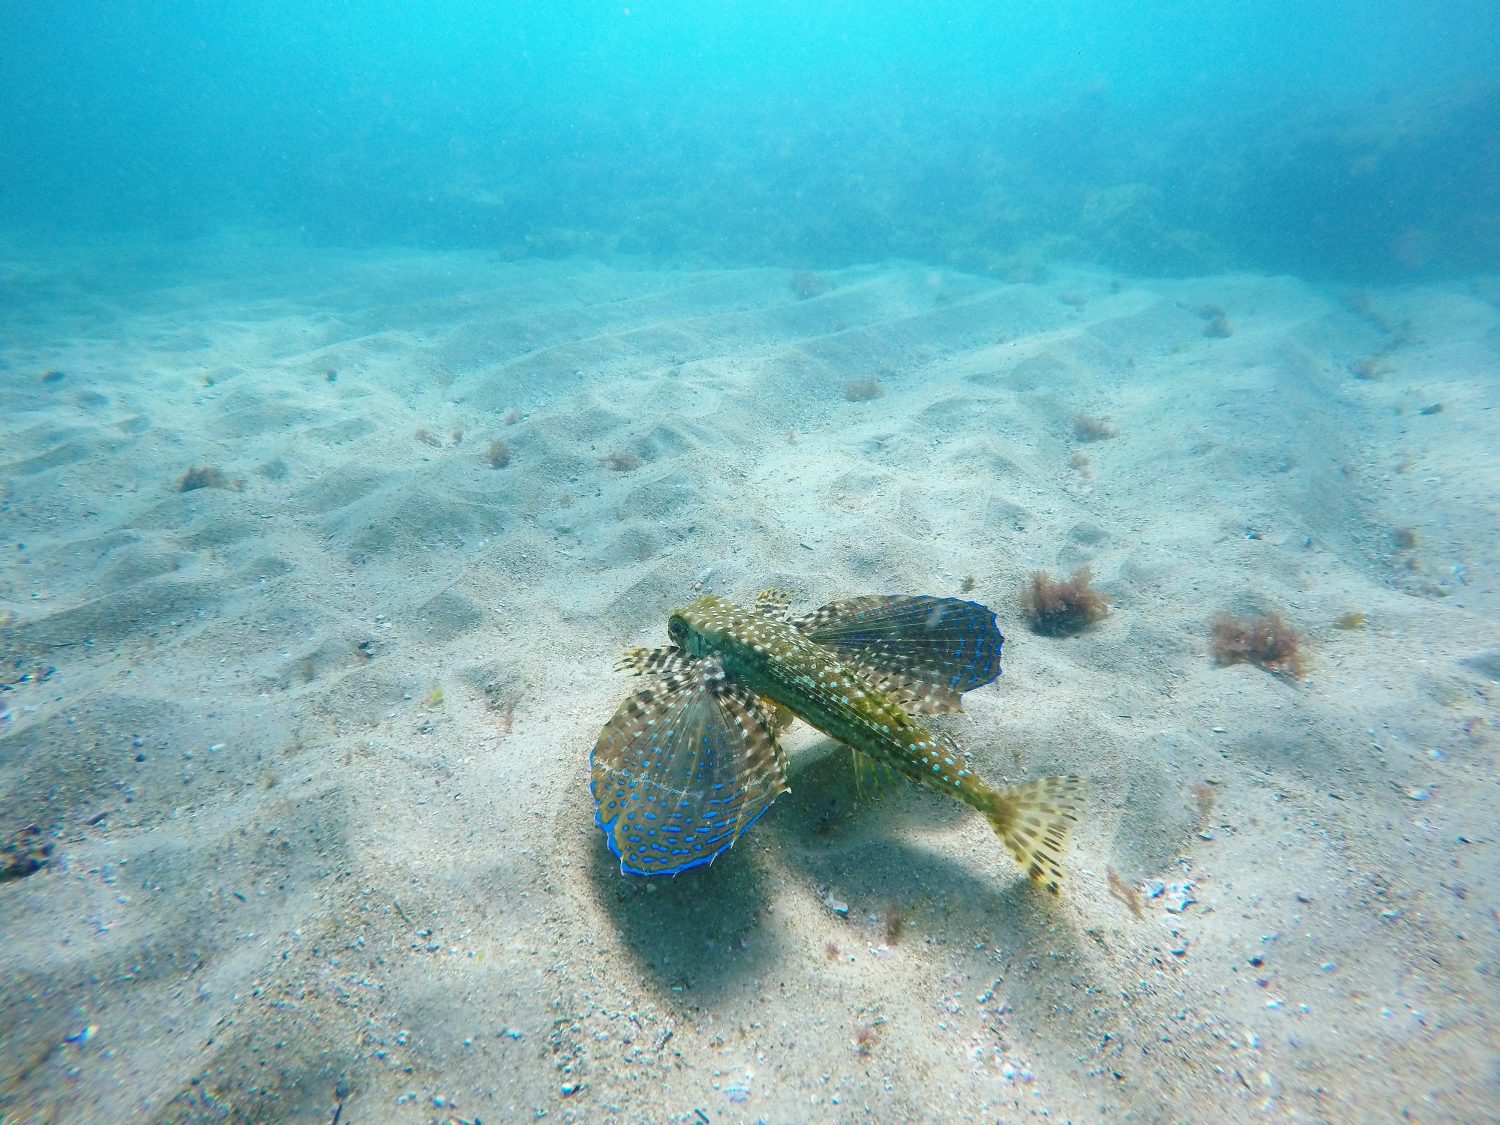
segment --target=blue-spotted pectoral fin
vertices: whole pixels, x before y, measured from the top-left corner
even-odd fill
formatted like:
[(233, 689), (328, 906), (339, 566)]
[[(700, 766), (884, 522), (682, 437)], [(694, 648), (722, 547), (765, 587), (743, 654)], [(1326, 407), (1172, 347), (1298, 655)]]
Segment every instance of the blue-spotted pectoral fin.
[(771, 719), (756, 695), (725, 680), (723, 670), (712, 660), (693, 660), (685, 670), (668, 675), (625, 700), (600, 735), (591, 758), (596, 820), (626, 874), (673, 875), (708, 862), (730, 847), (787, 787), (784, 755), (775, 739)]
[(959, 710), (962, 694), (999, 677), (1003, 639), (992, 611), (979, 604), (950, 597), (873, 595), (834, 602), (791, 623), (811, 640), (833, 651), (842, 661), (855, 665), (909, 710), (938, 713)]

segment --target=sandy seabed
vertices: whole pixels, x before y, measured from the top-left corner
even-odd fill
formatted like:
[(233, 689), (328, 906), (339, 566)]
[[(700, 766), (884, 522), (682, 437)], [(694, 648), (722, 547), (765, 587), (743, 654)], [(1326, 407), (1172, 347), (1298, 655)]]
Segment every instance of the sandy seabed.
[[(1500, 1117), (1496, 748), (1500, 746), (1500, 280), (1348, 291), (1259, 275), (1148, 282), (1072, 267), (1009, 283), (899, 262), (798, 277), (786, 270), (639, 269), (402, 251), (341, 255), (244, 241), (174, 251), (120, 243), (70, 255), (0, 252), (0, 846), (0, 1116), (6, 1121), (761, 1121), (1480, 1121)], [(1060, 897), (1032, 889), (979, 815), (924, 791), (857, 794), (847, 752), (803, 726), (788, 735), (792, 791), (713, 866), (671, 880), (622, 877), (593, 822), (588, 751), (631, 681), (611, 669), (622, 647), (662, 643), (667, 612), (705, 591), (747, 601), (763, 586), (787, 587), (804, 610), (857, 592), (956, 594), (970, 586), (1006, 632), (1005, 675), (944, 724), (994, 784), (1075, 771), (1089, 782)], [(1056, 640), (1027, 630), (1018, 592), (1032, 573), (1090, 566), (1112, 612), (1083, 636)], [(1305, 679), (1212, 660), (1210, 621), (1270, 611), (1305, 633)], [(1079, 433), (1080, 413), (1115, 432)]]

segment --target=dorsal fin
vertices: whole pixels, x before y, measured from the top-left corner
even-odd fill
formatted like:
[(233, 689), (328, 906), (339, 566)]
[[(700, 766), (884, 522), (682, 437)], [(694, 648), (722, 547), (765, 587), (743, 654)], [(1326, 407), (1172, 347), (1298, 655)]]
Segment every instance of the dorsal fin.
[(771, 588), (762, 591), (757, 595), (754, 606), (755, 611), (761, 615), (781, 622), (787, 619), (788, 611), (793, 595), (789, 592), (781, 589)]
[(841, 660), (852, 664), (909, 710), (932, 713), (960, 710), (960, 695), (999, 677), (1002, 638), (992, 611), (982, 605), (958, 599), (915, 595), (872, 595), (833, 602), (791, 623), (811, 640), (832, 650)]

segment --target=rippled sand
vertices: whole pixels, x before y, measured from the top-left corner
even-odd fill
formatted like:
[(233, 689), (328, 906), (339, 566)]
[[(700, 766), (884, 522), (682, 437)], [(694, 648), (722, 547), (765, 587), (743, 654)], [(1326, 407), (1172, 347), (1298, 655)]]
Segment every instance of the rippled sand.
[[(898, 263), (816, 274), (611, 268), (584, 262), (504, 264), (476, 254), (335, 254), (243, 242), (180, 252), (115, 244), (66, 260), (0, 253), (0, 644), (0, 845), (13, 842), (0, 892), (0, 1113), (22, 1121), (283, 1120), (344, 1121), (668, 1120), (1194, 1119), (1479, 1120), (1498, 1112), (1496, 779), (1500, 512), (1500, 286), (1493, 282), (1345, 293), (1254, 275), (1150, 282), (1067, 268), (1012, 283)], [(663, 641), (666, 612), (705, 590), (741, 599), (783, 585), (807, 608), (856, 592), (958, 593), (970, 585), (1006, 631), (1005, 676), (947, 726), (993, 782), (1078, 771), (1091, 782), (1062, 897), (1033, 892), (980, 817), (915, 789), (857, 800), (847, 754), (804, 728), (788, 737), (793, 791), (712, 868), (660, 883), (621, 877), (592, 822), (587, 752), (629, 683), (610, 669), (620, 648)], [(1082, 637), (1052, 640), (1027, 630), (1018, 593), (1031, 574), (1089, 565), (1113, 612)], [(1309, 674), (1299, 682), (1210, 658), (1213, 616), (1269, 611), (1304, 632)]]

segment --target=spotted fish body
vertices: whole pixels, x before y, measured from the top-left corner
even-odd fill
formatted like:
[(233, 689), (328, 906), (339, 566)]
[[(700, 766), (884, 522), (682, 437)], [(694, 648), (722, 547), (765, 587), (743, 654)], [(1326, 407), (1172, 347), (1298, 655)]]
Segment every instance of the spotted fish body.
[(1077, 778), (1050, 778), (1011, 790), (994, 790), (976, 777), (953, 749), (918, 723), (910, 711), (956, 711), (962, 694), (999, 676), (1002, 637), (989, 609), (957, 599), (875, 596), (836, 602), (794, 622), (785, 618), (786, 597), (768, 592), (750, 610), (708, 595), (675, 612), (668, 621), (672, 648), (628, 652), (622, 665), (658, 680), (623, 703), (595, 746), (592, 771), (597, 821), (626, 872), (669, 875), (708, 862), (728, 847), (787, 789), (784, 759), (774, 733), (789, 715), (799, 717), (863, 758), (983, 811), (1032, 878), (1055, 890), (1062, 876), (1060, 857), (1069, 824), (1075, 819)]

